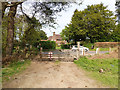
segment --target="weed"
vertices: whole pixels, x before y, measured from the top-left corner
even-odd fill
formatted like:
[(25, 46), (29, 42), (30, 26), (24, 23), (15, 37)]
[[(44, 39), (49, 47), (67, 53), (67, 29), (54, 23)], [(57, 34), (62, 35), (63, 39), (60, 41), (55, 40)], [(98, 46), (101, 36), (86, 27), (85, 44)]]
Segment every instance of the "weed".
[(61, 61), (57, 60), (56, 59), (55, 64), (59, 64), (60, 62)]

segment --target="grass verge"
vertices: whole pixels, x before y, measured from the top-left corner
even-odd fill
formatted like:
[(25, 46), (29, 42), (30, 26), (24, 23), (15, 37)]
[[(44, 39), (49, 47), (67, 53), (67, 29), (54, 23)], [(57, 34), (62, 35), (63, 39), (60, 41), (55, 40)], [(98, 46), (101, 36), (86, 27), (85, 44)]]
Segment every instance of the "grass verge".
[(60, 47), (56, 46), (56, 49), (61, 49), (61, 45)]
[[(90, 73), (90, 76), (103, 83), (103, 85), (110, 86), (111, 88), (115, 88), (118, 87), (118, 59), (99, 59), (89, 60), (89, 59), (85, 57), (82, 57), (78, 60), (77, 60), (73, 62), (87, 71), (91, 72)], [(98, 71), (102, 68), (104, 72), (102, 73), (101, 73)]]
[(31, 61), (29, 60), (25, 60), (23, 61), (13, 62), (10, 64), (8, 64), (10, 65), (4, 68), (2, 68), (2, 82), (8, 81), (12, 76), (21, 72), (26, 69), (29, 64), (30, 66)]
[[(100, 51), (109, 51), (109, 48), (100, 48)], [(96, 51), (96, 48), (93, 49), (89, 48), (91, 52), (92, 51)], [(118, 48), (111, 48), (111, 51), (113, 51)]]

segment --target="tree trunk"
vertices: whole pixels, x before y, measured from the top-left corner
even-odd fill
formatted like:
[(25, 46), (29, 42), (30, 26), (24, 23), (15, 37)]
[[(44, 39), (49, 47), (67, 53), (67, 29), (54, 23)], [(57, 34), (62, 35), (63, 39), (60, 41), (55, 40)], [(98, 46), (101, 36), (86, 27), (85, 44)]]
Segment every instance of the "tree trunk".
[[(10, 9), (8, 15), (8, 25), (7, 38), (7, 44), (6, 51), (6, 55), (11, 55), (12, 53), (13, 47), (14, 33), (14, 18), (16, 13), (17, 5), (10, 7)], [(17, 2), (12, 2), (12, 4), (15, 4)]]

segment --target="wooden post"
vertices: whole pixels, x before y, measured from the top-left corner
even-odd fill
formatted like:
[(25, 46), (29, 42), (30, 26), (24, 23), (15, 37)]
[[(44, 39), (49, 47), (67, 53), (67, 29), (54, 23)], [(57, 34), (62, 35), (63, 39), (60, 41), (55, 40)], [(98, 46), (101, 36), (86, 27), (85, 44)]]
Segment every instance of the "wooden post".
[(86, 55), (85, 54), (85, 51), (83, 47), (82, 52), (82, 56)]
[(83, 57), (85, 55), (85, 51), (83, 47)]
[(79, 50), (80, 46), (80, 42), (77, 42), (77, 48), (78, 46), (77, 55), (77, 61), (79, 59), (79, 55), (80, 55), (79, 51), (81, 50)]

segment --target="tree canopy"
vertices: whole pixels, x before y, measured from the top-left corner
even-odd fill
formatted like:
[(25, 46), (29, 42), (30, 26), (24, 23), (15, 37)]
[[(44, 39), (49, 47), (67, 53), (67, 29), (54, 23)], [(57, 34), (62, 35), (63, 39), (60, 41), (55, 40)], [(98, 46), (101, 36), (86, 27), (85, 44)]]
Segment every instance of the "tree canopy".
[[(101, 41), (108, 41), (110, 40), (112, 31), (115, 29), (116, 18), (113, 13), (113, 12), (107, 9), (107, 6), (105, 6), (101, 3), (102, 4), (92, 5), (88, 5), (87, 8), (82, 11), (78, 11), (77, 8), (74, 12), (74, 16), (73, 14), (72, 19), (70, 23), (70, 25), (69, 23), (67, 29), (64, 29), (62, 32), (63, 35), (62, 36), (70, 37), (76, 42), (76, 41), (80, 41), (80, 39), (85, 41), (87, 36), (88, 37), (89, 37), (91, 42), (94, 43), (92, 42)], [(69, 32), (69, 36), (68, 35), (68, 33), (63, 33), (65, 32)]]

